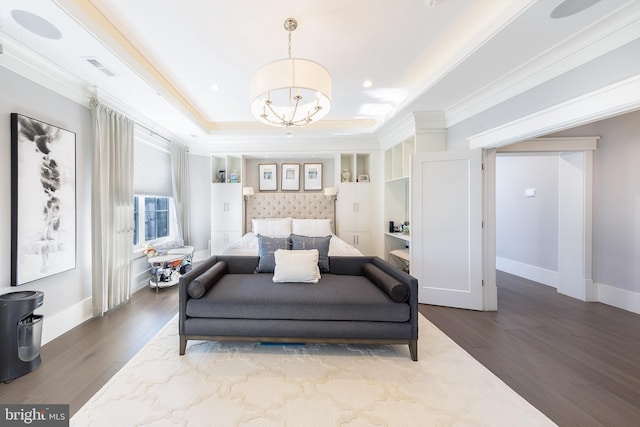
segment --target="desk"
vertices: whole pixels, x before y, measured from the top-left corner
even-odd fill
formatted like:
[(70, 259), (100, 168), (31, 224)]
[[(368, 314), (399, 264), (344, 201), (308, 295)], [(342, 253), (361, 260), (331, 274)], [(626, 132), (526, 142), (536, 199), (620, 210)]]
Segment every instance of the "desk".
[(410, 266), (410, 253), (408, 248), (403, 249), (399, 249), (393, 250), (389, 253), (398, 259), (401, 269), (409, 274)]
[(180, 265), (186, 256), (186, 254), (167, 254), (148, 258), (148, 262), (152, 268), (152, 277), (149, 282), (150, 287), (155, 288), (157, 293), (159, 288), (169, 287), (178, 284), (180, 276), (180, 273), (176, 270)]
[(410, 269), (410, 253), (408, 247), (411, 241), (410, 234), (406, 234), (398, 232), (391, 233), (386, 231), (385, 236), (385, 250), (389, 253), (388, 260), (394, 262), (399, 268), (408, 273)]

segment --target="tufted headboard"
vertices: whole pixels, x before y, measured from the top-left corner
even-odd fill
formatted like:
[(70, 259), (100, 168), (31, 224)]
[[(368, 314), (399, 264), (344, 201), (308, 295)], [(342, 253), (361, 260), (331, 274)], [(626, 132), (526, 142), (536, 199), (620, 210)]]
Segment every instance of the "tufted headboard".
[(299, 219), (330, 219), (334, 233), (335, 229), (334, 219), (335, 207), (334, 199), (321, 193), (258, 193), (248, 199), (246, 206), (246, 220), (245, 229), (247, 233), (252, 230), (252, 219), (256, 218), (284, 218), (289, 217)]

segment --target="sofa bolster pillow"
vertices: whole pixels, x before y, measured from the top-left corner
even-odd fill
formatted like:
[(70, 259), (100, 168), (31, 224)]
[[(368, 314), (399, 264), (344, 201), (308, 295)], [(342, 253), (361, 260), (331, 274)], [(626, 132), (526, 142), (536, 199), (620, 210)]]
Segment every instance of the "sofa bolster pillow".
[(409, 297), (409, 287), (405, 284), (402, 283), (371, 263), (365, 263), (363, 266), (364, 275), (386, 293), (387, 293), (394, 302), (405, 302)]
[(201, 298), (227, 271), (227, 263), (224, 261), (218, 261), (210, 268), (190, 282), (187, 286), (187, 293), (192, 298)]

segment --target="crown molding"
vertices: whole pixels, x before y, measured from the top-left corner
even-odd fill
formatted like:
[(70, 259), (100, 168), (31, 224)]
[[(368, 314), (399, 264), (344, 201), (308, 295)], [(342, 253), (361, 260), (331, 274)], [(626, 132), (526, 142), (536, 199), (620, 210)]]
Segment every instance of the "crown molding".
[(468, 140), (471, 149), (497, 147), (545, 135), (628, 112), (640, 109), (640, 73), (632, 77), (594, 91), (565, 102), (472, 136)]
[(583, 32), (568, 39), (534, 58), (526, 64), (476, 92), (457, 104), (446, 110), (447, 125), (452, 126), (554, 78), (570, 71), (622, 46), (640, 38), (640, 3), (632, 1), (623, 6), (615, 13), (587, 28)]
[(93, 91), (85, 82), (37, 53), (0, 30), (2, 36), (3, 52), (0, 56), (0, 64), (13, 72), (79, 104), (88, 107)]

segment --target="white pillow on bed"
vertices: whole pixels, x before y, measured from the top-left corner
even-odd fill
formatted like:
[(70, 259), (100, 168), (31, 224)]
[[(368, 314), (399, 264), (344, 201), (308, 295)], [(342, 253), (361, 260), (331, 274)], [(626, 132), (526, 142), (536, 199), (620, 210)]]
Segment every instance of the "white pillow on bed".
[(305, 250), (285, 250), (279, 249), (274, 252), (275, 264), (274, 274), (272, 280), (277, 283), (284, 282), (313, 283), (317, 283), (321, 277), (318, 264), (319, 253), (317, 249)]
[(254, 235), (260, 235), (270, 237), (280, 237), (278, 238), (288, 237), (291, 233), (291, 218), (281, 218), (279, 219), (252, 219), (252, 227)]
[(333, 234), (330, 221), (329, 219), (292, 219), (292, 234), (310, 237), (325, 237)]

